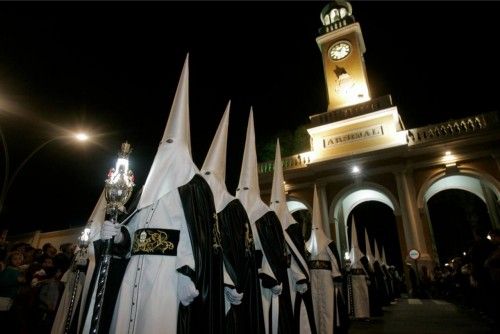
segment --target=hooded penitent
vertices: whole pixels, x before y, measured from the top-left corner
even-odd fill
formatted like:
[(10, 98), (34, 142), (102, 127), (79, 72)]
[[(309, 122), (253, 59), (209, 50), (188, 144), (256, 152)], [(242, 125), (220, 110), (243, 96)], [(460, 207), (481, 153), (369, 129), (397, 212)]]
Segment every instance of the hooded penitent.
[(314, 190), (312, 221), (312, 229), (310, 239), (306, 242), (306, 247), (310, 255), (309, 264), (312, 296), (317, 332), (322, 334), (347, 333), (348, 323), (347, 307), (343, 297), (342, 286), (343, 281), (341, 271), (341, 263), (335, 243), (326, 236), (322, 228), (322, 222), (318, 196), (316, 187), (315, 185)]
[(382, 306), (377, 281), (375, 277), (374, 268), (373, 266), (374, 262), (374, 256), (371, 247), (370, 241), (368, 235), (367, 229), (365, 229), (365, 246), (366, 250), (365, 253), (365, 258), (362, 258), (362, 262), (364, 266), (366, 272), (368, 273), (370, 281), (370, 285), (368, 287), (369, 292), (370, 312), (371, 317), (384, 315), (383, 314)]
[(371, 249), (371, 246), (366, 228), (365, 231), (365, 246), (366, 250), (365, 255), (367, 258), (370, 267), (373, 271), (374, 256), (373, 253)]
[(302, 235), (300, 226), (289, 212), (287, 205), (284, 183), (284, 179), (279, 141), (277, 139), (274, 167), (273, 183), (271, 194), (271, 202), (270, 207), (275, 212), (281, 223), (290, 256), (290, 263), (288, 271), (291, 298), (294, 311), (294, 331), (297, 333), (316, 333), (312, 300), (310, 290), (299, 294), (296, 289), (298, 284), (307, 284), (307, 289), (309, 290), (309, 271), (307, 266), (305, 250), (305, 243)]
[[(191, 157), (190, 148), (189, 113), (189, 79), (188, 56), (186, 59), (164, 133), (146, 181), (135, 213), (126, 226), (132, 241), (131, 256), (119, 293), (110, 331), (112, 333), (155, 333), (159, 332), (174, 333), (222, 333), (224, 318), (224, 298), (222, 282), (222, 253), (213, 232), (216, 228), (215, 208), (210, 187), (200, 174)], [(193, 298), (197, 289), (200, 294), (187, 306), (179, 305), (178, 291), (188, 291)]]
[(382, 258), (381, 256), (382, 265), (389, 267), (388, 266), (388, 265), (386, 261), (385, 248), (386, 247), (382, 246)]
[(249, 220), (245, 210), (239, 200), (232, 196), (227, 190), (225, 182), (226, 157), (230, 102), (229, 102), (218, 128), (202, 167), (201, 173), (209, 185), (212, 191), (217, 214), (226, 276), (224, 282), (228, 289), (244, 294), (240, 305), (232, 305), (226, 300), (226, 312), (224, 333), (236, 333), (261, 334), (265, 333), (263, 317), (259, 282), (252, 233)]
[(187, 55), (185, 62), (163, 136), (144, 186), (143, 191), (137, 209), (141, 209), (152, 204), (164, 195), (177, 188), (189, 182), (198, 171), (192, 160), (191, 154), (189, 110), (189, 68), (188, 64), (189, 58)]
[(386, 306), (390, 304), (389, 289), (387, 283), (387, 279), (383, 270), (382, 265), (382, 259), (381, 261), (379, 250), (376, 239), (374, 239), (374, 262), (373, 266), (378, 289), (381, 305)]
[(353, 215), (351, 233), (351, 247), (350, 256), (351, 266), (350, 270), (351, 278), (351, 289), (352, 294), (349, 299), (350, 303), (350, 309), (353, 314), (352, 315), (356, 318), (370, 318), (369, 298), (367, 280), (368, 274), (363, 267), (361, 260), (364, 256), (359, 247), (357, 237), (356, 225)]
[(392, 276), (391, 272), (389, 270), (389, 265), (387, 264), (385, 252), (385, 248), (386, 247), (382, 246), (382, 250), (381, 265), (383, 271), (386, 278), (386, 282), (388, 290), (388, 292), (390, 300), (392, 300), (395, 298), (394, 279)]
[[(262, 254), (262, 262), (260, 266), (259, 275), (261, 279), (261, 288), (263, 312), (266, 329), (266, 333), (292, 333), (291, 325), (293, 320), (293, 314), (290, 296), (287, 269), (286, 243), (281, 225), (274, 211), (264, 204), (260, 197), (257, 160), (255, 145), (255, 135), (253, 115), (252, 109), (249, 116), (242, 166), (236, 197), (240, 200), (248, 214), (255, 242), (255, 249)], [(279, 288), (281, 286), (281, 293)]]
[[(88, 221), (87, 228), (89, 229), (88, 236), (89, 244), (86, 254), (77, 251), (75, 256), (84, 257), (88, 259), (86, 268), (82, 268), (82, 266), (70, 267), (61, 279), (65, 286), (53, 324), (51, 332), (53, 334), (65, 333), (66, 327), (68, 324), (69, 333), (75, 333), (79, 332), (80, 324), (82, 318), (92, 276), (94, 272), (96, 262), (93, 241), (98, 240), (100, 232), (101, 225), (104, 221), (106, 202), (103, 191)], [(71, 303), (72, 295), (75, 290), (76, 293), (73, 301), (71, 318), (67, 325), (68, 310)], [(78, 276), (76, 270), (81, 270)]]
[(361, 263), (361, 259), (364, 255), (361, 251), (358, 244), (356, 227), (354, 217), (354, 215), (352, 220), (351, 239), (351, 248), (349, 256), (350, 258), (351, 265), (351, 269), (362, 269), (363, 267)]

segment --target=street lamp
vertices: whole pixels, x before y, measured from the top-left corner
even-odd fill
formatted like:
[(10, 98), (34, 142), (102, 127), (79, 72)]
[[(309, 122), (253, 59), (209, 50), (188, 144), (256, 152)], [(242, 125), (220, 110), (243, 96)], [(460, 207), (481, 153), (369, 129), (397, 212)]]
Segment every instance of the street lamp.
[(57, 136), (49, 139), (44, 142), (38, 146), (23, 160), (12, 174), (10, 177), (10, 162), (8, 149), (6, 140), (3, 132), (0, 126), (0, 135), (4, 150), (5, 164), (4, 173), (4, 177), (0, 194), (0, 215), (3, 211), (3, 210), (8, 192), (16, 178), (19, 173), (22, 169), (33, 156), (43, 148), (52, 142), (56, 141), (56, 140), (72, 138), (80, 142), (88, 141), (89, 137), (86, 133), (81, 132), (72, 134)]

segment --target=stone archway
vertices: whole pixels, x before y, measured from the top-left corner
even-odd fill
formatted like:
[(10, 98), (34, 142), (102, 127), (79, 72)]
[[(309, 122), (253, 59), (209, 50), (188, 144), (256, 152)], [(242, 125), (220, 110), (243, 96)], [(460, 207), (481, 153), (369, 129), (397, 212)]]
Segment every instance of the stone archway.
[(439, 261), (438, 253), (434, 231), (427, 203), (434, 195), (446, 190), (461, 190), (475, 195), (485, 203), (492, 225), (497, 228), (500, 226), (499, 210), (500, 190), (500, 184), (496, 179), (485, 173), (469, 168), (460, 168), (455, 173), (449, 174), (445, 172), (439, 172), (429, 177), (423, 184), (418, 193), (417, 200), (420, 218), (422, 223), (428, 230), (428, 238), (432, 246), (433, 258), (437, 261)]
[(337, 237), (337, 244), (339, 252), (342, 255), (349, 250), (347, 230), (347, 220), (352, 210), (358, 205), (364, 202), (374, 201), (382, 203), (390, 207), (393, 211), (396, 217), (397, 226), (400, 244), (402, 249), (404, 249), (404, 235), (399, 222), (401, 222), (401, 213), (400, 208), (395, 196), (386, 188), (378, 184), (369, 182), (362, 182), (347, 187), (340, 191), (335, 197), (331, 203), (329, 211), (330, 221), (333, 221), (335, 225), (335, 230)]

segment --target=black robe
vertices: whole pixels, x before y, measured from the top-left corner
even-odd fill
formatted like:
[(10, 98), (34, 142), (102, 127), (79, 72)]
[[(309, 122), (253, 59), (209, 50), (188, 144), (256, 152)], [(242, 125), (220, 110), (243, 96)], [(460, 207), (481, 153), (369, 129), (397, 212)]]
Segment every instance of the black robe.
[(387, 306), (390, 305), (390, 299), (385, 277), (384, 273), (379, 262), (375, 261), (373, 265), (374, 269), (375, 276), (375, 280), (377, 284), (377, 293), (378, 291), (380, 301), (383, 306)]
[(279, 297), (279, 311), (278, 334), (292, 334), (293, 313), (290, 294), (287, 270), (288, 264), (287, 258), (286, 245), (281, 224), (274, 211), (269, 211), (255, 222), (264, 253), (271, 268), (276, 278), (276, 280), (269, 276), (261, 273), (259, 276), (262, 281), (262, 285), (266, 288), (271, 288), (278, 284), (282, 283), (282, 291)]
[(366, 256), (363, 256), (360, 261), (365, 269), (369, 276), (370, 284), (368, 285), (369, 299), (370, 312), (370, 316), (375, 317), (382, 316), (383, 312), (379, 294), (377, 290), (377, 283), (374, 272), (370, 267), (368, 259)]
[(301, 303), (304, 302), (304, 303), (309, 321), (311, 332), (313, 334), (317, 333), (312, 300), (310, 279), (307, 270), (299, 259), (300, 256), (307, 264), (307, 258), (304, 239), (301, 232), (301, 226), (297, 223), (293, 224), (289, 225), (286, 231), (294, 245), (300, 254), (296, 254), (290, 249), (291, 254), (295, 257), (296, 262), (303, 273), (306, 277), (306, 282), (296, 282), (299, 283), (307, 283), (308, 287), (307, 291), (305, 293), (301, 294), (297, 292), (294, 305), (294, 324), (293, 333), (300, 333), (300, 311)]
[(386, 280), (386, 284), (388, 291), (389, 302), (395, 299), (395, 295), (393, 287), (394, 285), (394, 281), (392, 275), (385, 264), (381, 265), (381, 267), (384, 274)]
[(224, 301), (222, 259), (222, 252), (216, 232), (217, 219), (212, 192), (206, 180), (200, 175), (196, 174), (188, 183), (178, 188), (181, 199), (193, 250), (195, 265), (194, 271), (187, 266), (177, 269), (180, 273), (190, 277), (198, 290), (199, 294), (190, 305), (184, 306), (179, 302), (177, 333), (182, 334), (192, 333), (215, 334), (223, 333), (224, 323)]
[[(347, 334), (350, 324), (348, 312), (348, 306), (346, 300), (343, 296), (347, 296), (347, 282), (345, 278), (347, 276), (343, 270), (341, 270), (342, 276), (333, 279), (334, 284), (342, 285), (342, 294), (338, 294), (334, 293), (334, 304), (335, 314), (332, 316), (335, 318), (334, 323), (334, 334)], [(336, 244), (332, 241), (327, 245), (333, 254), (340, 268), (342, 262), (340, 261), (340, 257), (338, 253)]]
[[(110, 261), (105, 291), (101, 313), (98, 333), (109, 333), (109, 329), (111, 324), (115, 306), (122, 280), (126, 270), (129, 259), (125, 258), (127, 252), (130, 245), (130, 238), (126, 229), (122, 227), (122, 231), (126, 239), (120, 245), (114, 244), (112, 250), (113, 257)], [(90, 316), (93, 311), (89, 310), (93, 292), (97, 288), (96, 283), (104, 249), (104, 244), (102, 240), (98, 240), (93, 243), (95, 254), (96, 263), (94, 272), (89, 286), (88, 293), (84, 307), (84, 315), (79, 333), (83, 333), (83, 329), (86, 315)], [(69, 333), (76, 333), (78, 318), (78, 313), (76, 313), (72, 320), (72, 331)]]
[(235, 199), (227, 204), (227, 205), (218, 215), (219, 229), (220, 229), (224, 263), (227, 271), (233, 282), (236, 289), (239, 293), (243, 292), (243, 297), (241, 305), (232, 305), (225, 318), (225, 328), (224, 333), (239, 334), (261, 334), (265, 333), (260, 286), (258, 276), (258, 267), (257, 267), (255, 250), (253, 242), (252, 232), (246, 211), (239, 200)]

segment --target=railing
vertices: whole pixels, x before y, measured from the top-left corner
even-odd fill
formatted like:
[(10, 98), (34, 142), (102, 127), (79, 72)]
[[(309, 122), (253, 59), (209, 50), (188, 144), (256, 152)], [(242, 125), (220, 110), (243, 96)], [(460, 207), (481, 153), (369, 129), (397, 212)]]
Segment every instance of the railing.
[(343, 108), (333, 111), (323, 113), (310, 116), (311, 126), (318, 126), (347, 119), (354, 117), (360, 116), (366, 114), (376, 111), (388, 108), (392, 106), (392, 99), (390, 95), (386, 95), (381, 97), (372, 99), (368, 101), (351, 106)]
[(445, 139), (464, 135), (487, 129), (491, 129), (499, 125), (499, 118), (497, 112), (491, 112), (489, 113), (481, 114), (456, 120), (452, 120), (441, 123), (413, 129), (409, 129), (407, 134), (408, 144), (410, 146), (426, 143), (431, 141)]
[(347, 16), (342, 19), (334, 22), (328, 25), (322, 27), (318, 30), (320, 35), (322, 35), (332, 31), (336, 30), (353, 23), (355, 22), (354, 17), (350, 16)]
[[(283, 170), (286, 170), (306, 167), (310, 162), (310, 152), (304, 152), (299, 154), (288, 157), (283, 158), (282, 161), (283, 166)], [(258, 173), (261, 174), (271, 173), (274, 172), (274, 161), (269, 161), (258, 164)]]
[[(409, 129), (407, 133), (407, 138), (408, 146), (412, 146), (426, 143), (437, 140), (447, 139), (496, 128), (500, 127), (500, 118), (497, 111), (486, 113), (455, 120), (445, 122), (418, 128)], [(295, 169), (307, 167), (311, 160), (311, 152), (304, 152), (288, 157), (282, 158), (283, 170)], [(274, 161), (269, 161), (258, 164), (258, 170), (259, 174), (264, 174), (274, 172)]]

